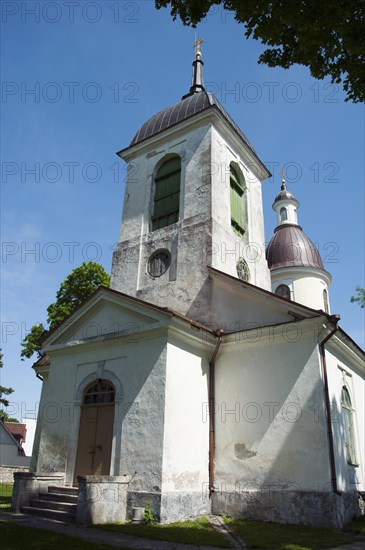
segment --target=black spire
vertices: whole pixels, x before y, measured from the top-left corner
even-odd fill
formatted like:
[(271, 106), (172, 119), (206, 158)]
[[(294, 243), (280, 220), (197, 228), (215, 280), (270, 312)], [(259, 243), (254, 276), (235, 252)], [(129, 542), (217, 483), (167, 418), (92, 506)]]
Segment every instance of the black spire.
[(201, 59), (202, 54), (199, 48), (200, 44), (204, 41), (198, 37), (194, 45), (195, 49), (195, 55), (196, 59), (193, 62), (193, 67), (192, 84), (190, 88), (189, 93), (184, 95), (181, 99), (184, 99), (192, 95), (200, 92), (205, 90), (203, 82), (203, 67), (204, 63)]

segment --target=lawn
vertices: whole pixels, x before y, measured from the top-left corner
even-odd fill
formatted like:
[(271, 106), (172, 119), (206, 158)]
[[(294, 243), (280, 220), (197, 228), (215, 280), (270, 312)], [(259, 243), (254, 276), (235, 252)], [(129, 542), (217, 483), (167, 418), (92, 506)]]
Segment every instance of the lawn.
[(365, 516), (362, 516), (362, 517), (355, 520), (350, 523), (346, 526), (346, 531), (349, 531), (360, 534), (365, 537)]
[[(73, 550), (115, 550), (115, 546), (108, 545), (104, 544), (92, 543), (88, 541), (41, 529), (35, 529), (19, 525), (8, 521), (0, 520), (0, 532), (1, 550), (18, 550), (22, 548), (29, 550), (63, 550), (70, 547)], [(118, 546), (119, 550), (132, 550), (125, 547)]]
[(232, 531), (241, 537), (250, 549), (260, 548), (280, 550), (320, 550), (360, 541), (365, 539), (365, 537), (345, 533), (332, 529), (316, 528), (299, 525), (287, 525), (246, 520), (234, 520), (226, 517), (225, 521)]
[(11, 499), (13, 487), (13, 484), (9, 484), (1, 483), (0, 486), (0, 512), (10, 511), (11, 507)]
[(178, 522), (171, 524), (165, 525), (150, 523), (141, 525), (125, 522), (110, 524), (102, 524), (97, 526), (97, 528), (110, 531), (117, 533), (126, 534), (158, 540), (163, 540), (173, 542), (200, 545), (208, 545), (223, 548), (232, 548), (226, 539), (215, 531), (205, 517), (191, 521)]

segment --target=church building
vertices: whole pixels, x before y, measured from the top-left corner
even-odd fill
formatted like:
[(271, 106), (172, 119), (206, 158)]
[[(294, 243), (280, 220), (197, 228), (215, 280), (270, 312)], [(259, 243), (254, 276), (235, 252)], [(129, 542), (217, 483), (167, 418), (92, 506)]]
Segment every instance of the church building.
[(128, 166), (120, 239), (113, 257), (110, 289), (101, 287), (44, 341), (44, 355), (33, 367), (43, 382), (31, 472), (17, 475), (13, 503), (15, 509), (42, 509), (40, 498), (34, 503), (35, 486), (56, 485), (69, 488), (75, 499), (77, 521), (92, 522), (131, 518), (137, 509), (149, 507), (157, 520), (166, 523), (210, 513), (271, 521), (339, 527), (364, 511), (365, 471), (365, 372), (363, 351), (339, 326), (339, 315), (331, 314), (329, 292), (331, 276), (324, 268), (319, 252), (299, 224), (299, 203), (283, 181), (273, 205), (278, 225), (266, 250), (265, 243), (261, 183), (271, 175), (244, 134), (216, 98), (204, 89), (202, 57), (197, 45), (191, 88), (177, 103), (153, 115), (118, 154)]

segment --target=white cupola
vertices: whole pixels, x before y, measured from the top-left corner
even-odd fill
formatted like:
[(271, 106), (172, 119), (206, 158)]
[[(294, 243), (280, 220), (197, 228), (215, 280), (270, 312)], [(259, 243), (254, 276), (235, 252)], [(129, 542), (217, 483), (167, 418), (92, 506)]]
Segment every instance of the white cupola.
[(297, 212), (299, 203), (293, 194), (287, 190), (285, 179), (283, 178), (280, 191), (272, 206), (277, 216), (277, 226), (274, 230), (274, 234), (266, 250), (266, 256), (271, 275), (272, 291), (283, 298), (301, 303), (315, 309), (330, 313), (328, 289), (332, 279), (330, 274), (324, 268), (318, 249), (304, 232), (298, 223)]

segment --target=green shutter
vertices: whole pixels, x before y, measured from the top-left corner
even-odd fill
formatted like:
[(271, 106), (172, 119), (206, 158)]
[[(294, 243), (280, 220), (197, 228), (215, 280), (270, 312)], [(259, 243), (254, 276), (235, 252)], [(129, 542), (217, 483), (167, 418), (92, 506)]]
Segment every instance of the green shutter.
[(245, 231), (244, 208), (244, 193), (245, 189), (241, 179), (234, 168), (230, 165), (230, 192), (231, 214), (231, 224), (235, 232), (242, 236), (244, 235)]
[(155, 181), (154, 211), (152, 218), (152, 229), (155, 230), (172, 224), (179, 220), (180, 187), (181, 165), (180, 158), (174, 157), (162, 165), (157, 174)]

